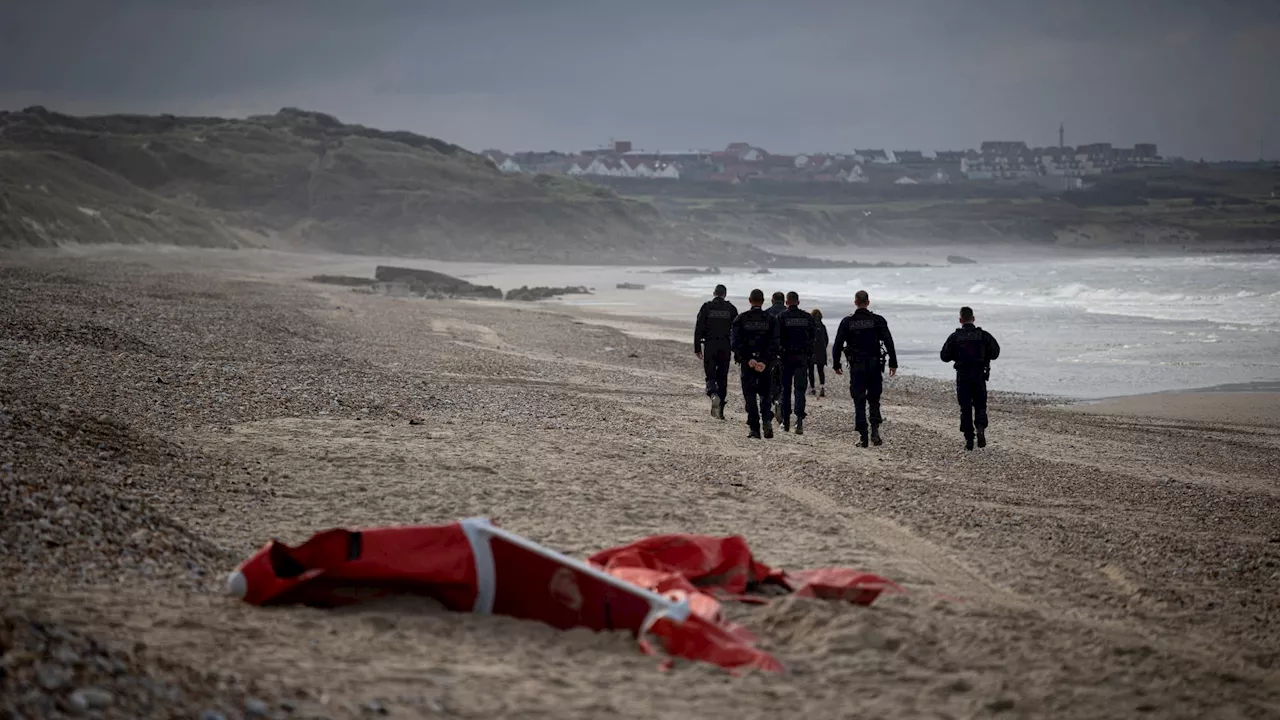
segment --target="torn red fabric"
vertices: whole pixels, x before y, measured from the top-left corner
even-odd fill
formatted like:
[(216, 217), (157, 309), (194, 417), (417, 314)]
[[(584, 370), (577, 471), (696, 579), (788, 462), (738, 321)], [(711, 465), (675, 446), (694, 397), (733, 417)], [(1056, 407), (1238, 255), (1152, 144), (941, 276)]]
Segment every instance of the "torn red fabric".
[(829, 568), (788, 572), (772, 568), (754, 559), (744, 539), (740, 536), (718, 537), (684, 534), (653, 536), (628, 545), (604, 550), (588, 558), (608, 572), (655, 591), (676, 587), (701, 595), (702, 600), (695, 605), (695, 613), (714, 621), (720, 618), (720, 605), (708, 592), (716, 592), (723, 598), (755, 603), (768, 602), (761, 598), (744, 594), (748, 589), (766, 585), (777, 585), (805, 597), (843, 600), (861, 605), (869, 605), (886, 589), (901, 590), (900, 586), (882, 577), (845, 568)]
[(585, 627), (595, 630), (626, 630), (636, 634), (647, 651), (646, 635), (656, 638), (668, 655), (712, 663), (731, 669), (782, 670), (779, 661), (753, 646), (755, 638), (747, 629), (725, 621), (717, 596), (754, 601), (760, 597), (743, 594), (764, 584), (774, 584), (806, 596), (869, 604), (885, 589), (898, 586), (878, 576), (837, 568), (784, 573), (754, 560), (743, 538), (690, 535), (655, 536), (595, 554), (584, 563), (494, 526), (481, 517), (447, 525), (376, 528), (357, 531), (337, 529), (319, 533), (297, 547), (271, 540), (229, 577), (230, 592), (255, 605), (303, 604), (328, 608), (392, 594), (415, 594), (434, 598), (451, 610), (493, 613), (540, 621), (558, 628)]
[(240, 566), (237, 573), (243, 580), (244, 592), (231, 591), (253, 605), (300, 604), (321, 607), (339, 606), (394, 594), (420, 594), (435, 598), (451, 610), (471, 610), (476, 597), (477, 577), (471, 549), (459, 523), (441, 526), (412, 526), (369, 529), (361, 531), (338, 529), (321, 532), (295, 548), (273, 539)]
[(781, 581), (782, 574), (754, 560), (743, 537), (738, 536), (720, 537), (686, 534), (673, 534), (648, 537), (630, 544), (601, 551), (589, 557), (588, 561), (598, 564), (610, 572), (623, 568), (642, 568), (681, 575), (697, 587), (734, 594), (743, 593), (749, 585)]
[(825, 599), (837, 599), (860, 605), (870, 605), (886, 589), (903, 592), (901, 586), (880, 576), (844, 568), (825, 568), (786, 573), (785, 578), (786, 583), (798, 596)]
[(773, 672), (781, 672), (785, 669), (778, 660), (739, 637), (729, 629), (696, 615), (690, 615), (684, 622), (675, 622), (667, 618), (659, 619), (648, 631), (660, 639), (666, 652), (671, 656), (712, 663), (728, 669), (754, 669)]

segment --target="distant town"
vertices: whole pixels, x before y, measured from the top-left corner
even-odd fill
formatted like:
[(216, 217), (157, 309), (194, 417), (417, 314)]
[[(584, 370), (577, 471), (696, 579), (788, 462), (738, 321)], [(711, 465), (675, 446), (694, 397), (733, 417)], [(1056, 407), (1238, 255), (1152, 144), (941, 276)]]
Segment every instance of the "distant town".
[(1114, 147), (1109, 142), (1076, 146), (1032, 147), (1021, 141), (986, 141), (978, 149), (937, 151), (874, 149), (798, 154), (775, 154), (747, 142), (731, 142), (721, 151), (690, 150), (679, 152), (635, 149), (630, 141), (620, 140), (609, 146), (572, 153), (550, 152), (507, 152), (491, 149), (481, 153), (505, 173), (541, 173), (604, 178), (634, 178), (742, 183), (756, 181), (836, 183), (917, 184), (944, 184), (958, 181), (1033, 182), (1060, 189), (1081, 188), (1088, 177), (1127, 168), (1167, 165), (1154, 143), (1142, 143), (1129, 147)]

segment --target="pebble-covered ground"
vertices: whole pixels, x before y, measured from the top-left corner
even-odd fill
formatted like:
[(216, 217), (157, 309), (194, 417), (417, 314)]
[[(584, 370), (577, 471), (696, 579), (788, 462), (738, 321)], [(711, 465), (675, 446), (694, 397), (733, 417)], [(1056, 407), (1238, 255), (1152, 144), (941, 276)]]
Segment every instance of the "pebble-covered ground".
[[(948, 387), (908, 376), (887, 383), (883, 448), (854, 448), (847, 389), (833, 376), (827, 399), (811, 400), (805, 435), (750, 442), (736, 401), (724, 423), (709, 418), (689, 344), (643, 340), (608, 327), (607, 320), (551, 305), (388, 298), (309, 282), (300, 261), (247, 253), (99, 251), (0, 255), (0, 716), (20, 717), (689, 717), (1280, 717), (1280, 428), (1254, 425), (1208, 425), (1062, 412), (1040, 399), (995, 395), (990, 448), (964, 453)], [(732, 677), (712, 668), (684, 664), (665, 674), (626, 637), (575, 632), (397, 602), (333, 611), (252, 608), (220, 596), (223, 574), (271, 536), (297, 542), (326, 527), (443, 522), (485, 514), (539, 541), (577, 555), (658, 532), (742, 533), (766, 563), (791, 568), (848, 565), (888, 575), (908, 589), (867, 609), (799, 599), (731, 609), (788, 667), (787, 675)]]

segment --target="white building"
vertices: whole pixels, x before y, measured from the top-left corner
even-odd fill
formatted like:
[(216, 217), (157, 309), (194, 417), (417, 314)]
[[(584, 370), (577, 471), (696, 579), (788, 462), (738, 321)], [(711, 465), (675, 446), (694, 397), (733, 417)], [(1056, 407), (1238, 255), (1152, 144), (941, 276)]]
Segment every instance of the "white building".
[(841, 170), (837, 175), (838, 180), (849, 183), (865, 183), (869, 181), (863, 172), (860, 166), (855, 166), (848, 170)]
[(653, 178), (672, 179), (680, 179), (680, 173), (679, 168), (676, 163), (661, 163), (659, 167), (654, 170)]

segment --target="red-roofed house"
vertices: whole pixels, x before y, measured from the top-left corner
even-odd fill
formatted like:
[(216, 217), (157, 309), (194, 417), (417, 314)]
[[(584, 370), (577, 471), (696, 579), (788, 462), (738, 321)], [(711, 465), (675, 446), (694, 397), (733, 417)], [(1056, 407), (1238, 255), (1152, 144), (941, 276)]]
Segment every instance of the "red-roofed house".
[(590, 157), (580, 156), (573, 158), (565, 173), (573, 176), (580, 176), (586, 174), (594, 159)]
[(623, 157), (620, 162), (622, 171), (626, 176), (633, 177), (646, 177), (651, 176), (652, 170), (647, 165), (645, 161), (638, 157)]

